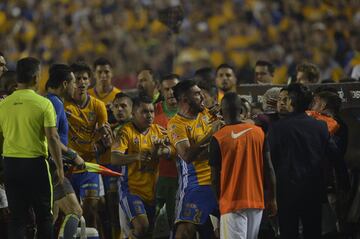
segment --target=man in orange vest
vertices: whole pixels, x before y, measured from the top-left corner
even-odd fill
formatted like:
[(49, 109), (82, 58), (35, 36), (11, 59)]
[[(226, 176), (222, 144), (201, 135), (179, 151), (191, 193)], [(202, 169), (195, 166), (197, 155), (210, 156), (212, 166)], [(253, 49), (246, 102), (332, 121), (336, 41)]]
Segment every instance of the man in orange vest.
[(241, 116), (243, 102), (238, 94), (234, 92), (226, 93), (221, 104), (221, 108), (226, 125), (214, 134), (210, 144), (210, 158), (209, 162), (212, 170), (212, 183), (218, 197), (221, 216), (220, 221), (220, 238), (257, 238), (260, 226), (263, 210), (265, 206), (264, 199), (264, 188), (263, 177), (268, 184), (269, 192), (267, 196), (267, 206), (271, 215), (275, 215), (277, 208), (275, 195), (275, 173), (270, 158), (270, 154), (266, 145), (265, 136), (261, 128), (249, 123), (243, 122)]

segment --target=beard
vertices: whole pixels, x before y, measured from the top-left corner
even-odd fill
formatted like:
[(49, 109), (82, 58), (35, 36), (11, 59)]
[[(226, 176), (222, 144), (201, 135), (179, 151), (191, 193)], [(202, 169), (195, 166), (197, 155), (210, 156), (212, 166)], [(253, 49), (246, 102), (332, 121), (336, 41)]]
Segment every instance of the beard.
[(199, 113), (203, 111), (204, 109), (204, 107), (203, 107), (195, 102), (196, 101), (191, 100), (190, 102), (189, 100), (189, 105), (191, 109), (191, 111), (192, 109), (194, 113)]

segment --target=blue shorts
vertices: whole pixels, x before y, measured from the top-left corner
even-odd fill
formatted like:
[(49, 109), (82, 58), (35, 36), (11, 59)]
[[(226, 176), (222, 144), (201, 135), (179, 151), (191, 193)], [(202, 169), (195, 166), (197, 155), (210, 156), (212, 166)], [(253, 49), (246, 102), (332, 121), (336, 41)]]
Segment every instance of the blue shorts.
[(99, 174), (95, 173), (88, 172), (85, 172), (81, 173), (71, 174), (70, 181), (73, 187), (76, 194), (81, 200), (85, 198), (86, 194), (86, 191), (91, 190), (92, 190), (96, 192), (94, 196), (98, 198), (100, 190), (99, 178)]
[(198, 225), (202, 225), (206, 223), (208, 219), (210, 214), (216, 215), (218, 212), (218, 204), (214, 193), (211, 187), (207, 185), (203, 186), (199, 186), (195, 188), (190, 189), (186, 189), (182, 192), (180, 192), (180, 199), (178, 203), (178, 209), (176, 217), (175, 223), (184, 222), (189, 222)]
[[(114, 192), (118, 192), (118, 186), (117, 182), (119, 178), (119, 177), (106, 176), (102, 175), (102, 177), (104, 185), (105, 193)], [(109, 165), (103, 165), (106, 167), (116, 172), (121, 172), (121, 168), (118, 166), (116, 166), (108, 164)]]
[(125, 192), (120, 192), (120, 205), (126, 216), (129, 222), (130, 222), (137, 216), (141, 215), (145, 215), (147, 216), (150, 228), (152, 228), (152, 227), (154, 223), (155, 209), (155, 205), (151, 205), (144, 203), (142, 199), (138, 196), (130, 193)]

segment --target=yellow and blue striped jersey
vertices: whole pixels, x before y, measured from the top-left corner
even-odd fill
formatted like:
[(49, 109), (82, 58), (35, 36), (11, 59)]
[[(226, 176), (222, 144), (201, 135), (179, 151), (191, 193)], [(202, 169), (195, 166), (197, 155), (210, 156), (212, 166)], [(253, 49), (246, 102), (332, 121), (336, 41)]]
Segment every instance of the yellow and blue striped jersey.
[(75, 104), (74, 102), (66, 101), (64, 105), (69, 125), (69, 147), (75, 150), (82, 157), (87, 161), (92, 162), (96, 162), (96, 152), (94, 136), (95, 136), (97, 127), (101, 126), (107, 122), (107, 113), (106, 108), (104, 103), (97, 99), (91, 96), (88, 96), (88, 101), (84, 107), (82, 108)]
[[(171, 118), (168, 124), (168, 136), (172, 145), (176, 148), (176, 144), (177, 144), (183, 141), (189, 141), (190, 145), (196, 144), (203, 140), (207, 134), (211, 131), (210, 116), (206, 110), (198, 114), (199, 115), (194, 119), (186, 118), (178, 114)], [(208, 158), (202, 158), (192, 162), (188, 164), (185, 161), (181, 160), (178, 161), (179, 172), (181, 176), (183, 182), (183, 187), (190, 188), (203, 185), (211, 185), (211, 172), (210, 167), (208, 164)]]
[[(155, 197), (154, 193), (155, 191), (155, 186), (158, 170), (158, 161), (152, 160), (154, 161), (146, 162), (137, 161), (122, 167), (122, 173), (123, 175), (120, 179), (120, 191), (128, 191), (132, 194), (138, 195), (145, 203), (153, 204)], [(154, 142), (158, 139), (164, 139), (166, 136), (166, 130), (159, 125), (153, 124), (150, 127), (145, 133), (140, 133), (136, 128), (132, 122), (128, 122), (117, 132), (117, 136), (112, 148), (112, 152), (118, 152), (129, 155), (133, 154), (137, 154), (141, 152), (151, 152), (154, 146)]]

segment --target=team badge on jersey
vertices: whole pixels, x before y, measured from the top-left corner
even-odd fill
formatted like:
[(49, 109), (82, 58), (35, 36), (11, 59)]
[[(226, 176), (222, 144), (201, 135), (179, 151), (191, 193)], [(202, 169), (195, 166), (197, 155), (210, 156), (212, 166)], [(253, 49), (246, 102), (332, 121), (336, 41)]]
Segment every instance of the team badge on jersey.
[(139, 144), (139, 140), (138, 137), (135, 137), (134, 140), (134, 144)]
[(96, 116), (95, 112), (89, 112), (88, 115), (88, 120), (91, 121), (95, 121), (96, 117)]

